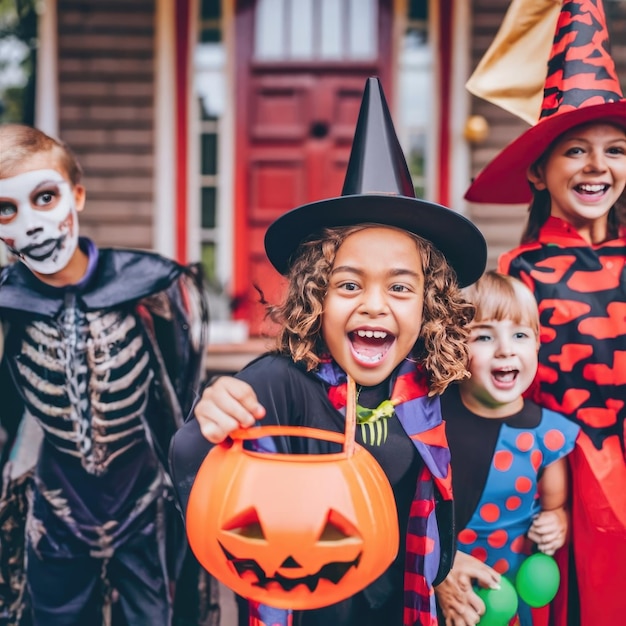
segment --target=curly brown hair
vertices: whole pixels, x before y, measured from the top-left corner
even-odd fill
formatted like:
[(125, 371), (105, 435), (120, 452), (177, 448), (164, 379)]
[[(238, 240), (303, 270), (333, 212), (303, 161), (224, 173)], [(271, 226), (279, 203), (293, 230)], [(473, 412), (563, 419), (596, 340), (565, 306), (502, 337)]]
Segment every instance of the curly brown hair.
[[(277, 351), (305, 365), (308, 371), (315, 369), (324, 355), (328, 353), (321, 332), (324, 300), (327, 292), (329, 279), (337, 250), (349, 235), (369, 227), (381, 227), (377, 224), (362, 224), (354, 226), (326, 228), (319, 235), (302, 243), (296, 252), (288, 276), (288, 289), (281, 304), (268, 306), (268, 317), (278, 325)], [(408, 231), (404, 231), (415, 240), (422, 262), (424, 277), (424, 297), (423, 320), (419, 338), (410, 357), (422, 364), (429, 378), (431, 395), (442, 393), (451, 382), (467, 378), (469, 324), (473, 318), (475, 308), (462, 297), (454, 271), (447, 262), (443, 254), (428, 241)]]

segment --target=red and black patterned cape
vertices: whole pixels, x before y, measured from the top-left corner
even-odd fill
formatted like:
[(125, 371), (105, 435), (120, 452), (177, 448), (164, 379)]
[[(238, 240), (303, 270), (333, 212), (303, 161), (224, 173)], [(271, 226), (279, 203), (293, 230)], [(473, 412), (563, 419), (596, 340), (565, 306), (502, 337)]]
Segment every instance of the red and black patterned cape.
[(541, 229), (537, 242), (522, 245), (500, 257), (499, 270), (521, 279), (534, 293), (539, 307), (541, 328), (540, 363), (533, 395), (539, 404), (564, 414), (582, 427), (575, 451), (569, 456), (572, 473), (572, 536), (580, 601), (581, 622), (582, 626), (620, 623), (626, 606), (623, 582), (626, 578), (626, 473), (625, 450), (626, 376), (626, 229), (617, 238), (592, 247), (567, 222), (551, 217)]

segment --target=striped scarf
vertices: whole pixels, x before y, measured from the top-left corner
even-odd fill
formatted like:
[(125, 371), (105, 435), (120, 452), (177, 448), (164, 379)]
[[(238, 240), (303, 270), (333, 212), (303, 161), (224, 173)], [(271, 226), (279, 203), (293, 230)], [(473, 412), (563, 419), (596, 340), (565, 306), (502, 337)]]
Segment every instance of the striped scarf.
[[(424, 372), (413, 361), (406, 359), (397, 370), (392, 381), (390, 402), (394, 405), (396, 415), (424, 462), (424, 466), (418, 478), (407, 527), (404, 585), (404, 626), (437, 626), (437, 621), (433, 584), (438, 570), (440, 553), (439, 533), (435, 511), (435, 488), (444, 500), (452, 500), (450, 457), (438, 397), (429, 398), (427, 380)], [(332, 404), (345, 414), (347, 384), (345, 374), (334, 361), (326, 361), (320, 367), (318, 375), (330, 385), (328, 394)]]
[[(399, 421), (423, 460), (424, 465), (419, 475), (413, 500), (407, 529), (404, 583), (404, 607), (403, 626), (437, 626), (437, 617), (433, 584), (438, 570), (441, 550), (438, 525), (435, 513), (435, 495), (437, 490), (441, 499), (452, 501), (450, 458), (441, 411), (439, 397), (429, 398), (427, 380), (424, 372), (413, 361), (406, 359), (399, 367), (393, 377), (391, 399)], [(345, 415), (347, 387), (347, 376), (333, 360), (327, 360), (320, 365), (317, 375), (329, 385), (328, 394), (331, 404)], [(256, 603), (251, 603), (250, 626), (288, 626), (291, 622), (291, 612), (282, 611), (282, 619), (277, 611)]]

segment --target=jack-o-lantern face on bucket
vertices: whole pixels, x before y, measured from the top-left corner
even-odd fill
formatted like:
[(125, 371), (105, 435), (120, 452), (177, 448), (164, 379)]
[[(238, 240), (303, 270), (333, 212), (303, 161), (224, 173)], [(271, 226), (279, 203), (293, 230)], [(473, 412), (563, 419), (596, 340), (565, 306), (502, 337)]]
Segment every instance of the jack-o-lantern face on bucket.
[[(310, 609), (335, 603), (357, 593), (386, 570), (397, 554), (399, 538), (395, 503), (390, 485), (378, 463), (363, 447), (357, 447), (354, 455), (336, 454), (303, 455), (258, 453), (243, 449), (242, 442), (236, 440), (232, 446), (217, 445), (206, 457), (197, 475), (190, 494), (186, 522), (190, 546), (201, 564), (213, 575), (240, 595), (279, 608)], [(259, 427), (250, 430), (248, 437), (256, 438), (274, 434), (295, 435), (340, 442), (345, 438), (341, 434), (305, 428), (285, 427)]]
[[(273, 504), (256, 503), (259, 509), (250, 509), (226, 524), (226, 528), (219, 533), (218, 542), (239, 575), (249, 582), (269, 590), (283, 589), (289, 591), (301, 583), (314, 592), (322, 580), (336, 584), (342, 579), (349, 569), (358, 566), (363, 547), (362, 538), (352, 523), (331, 508), (326, 512), (326, 519), (317, 511), (308, 510), (311, 515), (305, 528), (296, 521), (293, 532), (285, 535), (284, 529), (275, 527), (271, 513), (267, 516), (263, 509)], [(263, 531), (259, 515), (264, 519), (267, 532)], [(301, 511), (297, 517), (306, 515), (307, 511)], [(285, 545), (285, 539), (290, 539), (289, 544)], [(241, 557), (242, 551), (249, 556)], [(295, 532), (299, 527), (302, 532)]]

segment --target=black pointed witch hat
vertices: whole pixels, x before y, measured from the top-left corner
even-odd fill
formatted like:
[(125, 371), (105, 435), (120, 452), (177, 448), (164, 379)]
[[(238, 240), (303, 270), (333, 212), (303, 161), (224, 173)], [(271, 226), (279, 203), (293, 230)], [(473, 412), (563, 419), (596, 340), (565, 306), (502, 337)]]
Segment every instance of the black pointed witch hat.
[(394, 128), (380, 81), (372, 76), (366, 83), (344, 184), (341, 196), (306, 204), (283, 214), (270, 225), (265, 236), (265, 249), (270, 262), (280, 273), (285, 274), (289, 271), (292, 256), (302, 242), (325, 228), (370, 223), (391, 226), (409, 231), (430, 241), (444, 254), (448, 262), (455, 271), (460, 285), (465, 286), (477, 280), (484, 271), (487, 254), (486, 243), (480, 231), (467, 218), (444, 206), (416, 198), (410, 174)]

